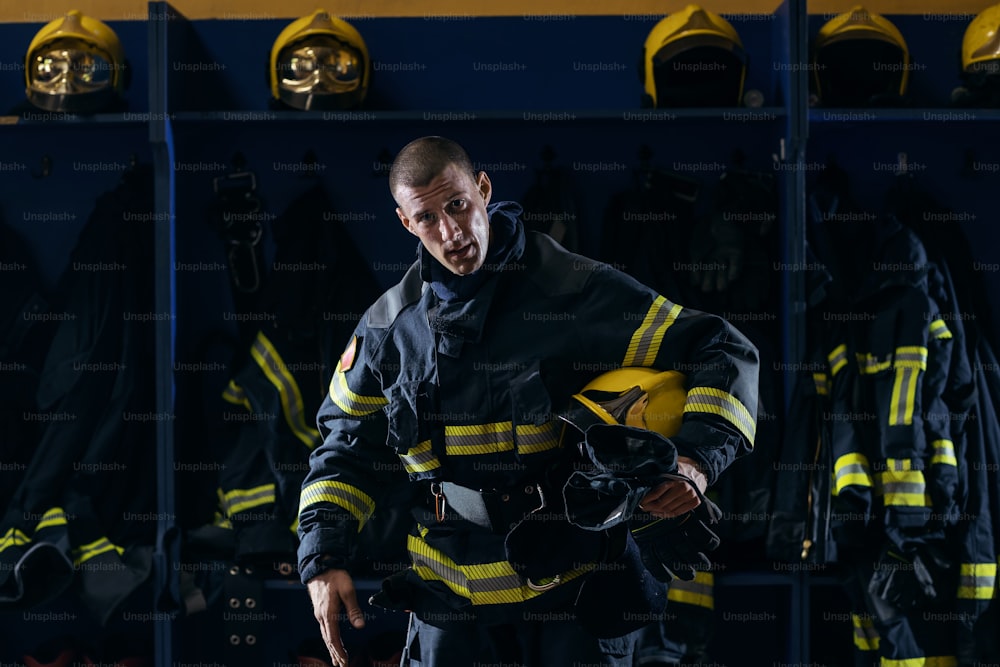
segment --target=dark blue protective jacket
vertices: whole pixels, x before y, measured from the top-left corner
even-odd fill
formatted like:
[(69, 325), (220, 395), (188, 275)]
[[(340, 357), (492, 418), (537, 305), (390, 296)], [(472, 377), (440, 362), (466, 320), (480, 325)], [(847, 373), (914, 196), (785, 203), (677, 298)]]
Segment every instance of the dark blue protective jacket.
[[(406, 544), (413, 565), (405, 574), (410, 593), (406, 608), (432, 615), (420, 601), (433, 600), (442, 609), (471, 613), (482, 619), (521, 618), (526, 609), (565, 609), (596, 564), (577, 558), (545, 592), (533, 589), (505, 557), (505, 534), (449, 517), (439, 523), (425, 497), (432, 482), (448, 481), (474, 489), (519, 490), (538, 482), (553, 465), (577, 455), (556, 415), (568, 398), (596, 375), (625, 365), (681, 370), (686, 375), (688, 396), (682, 428), (672, 440), (679, 454), (698, 460), (710, 483), (738, 456), (750, 452), (754, 441), (758, 375), (757, 349), (740, 333), (720, 318), (681, 307), (609, 266), (569, 252), (541, 233), (524, 233), (516, 203), (504, 202), (489, 206), (492, 225), (512, 228), (514, 249), (500, 266), (491, 265), (470, 276), (479, 284), (469, 298), (443, 301), (427, 281), (442, 270), (423, 249), (400, 283), (379, 298), (362, 319), (341, 358), (317, 418), (323, 442), (313, 453), (301, 496), (299, 518), (299, 567), (304, 582), (326, 569), (349, 567), (353, 542), (377, 506), (401, 488), (412, 488), (414, 523)], [(561, 551), (565, 517), (553, 512), (552, 543), (538, 543), (539, 558)]]

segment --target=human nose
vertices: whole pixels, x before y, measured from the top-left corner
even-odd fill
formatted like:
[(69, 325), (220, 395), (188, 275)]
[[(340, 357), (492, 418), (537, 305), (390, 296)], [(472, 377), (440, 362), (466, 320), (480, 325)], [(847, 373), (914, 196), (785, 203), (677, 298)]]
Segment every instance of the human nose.
[(457, 220), (446, 214), (442, 214), (439, 220), (439, 227), (440, 227), (443, 240), (448, 241), (455, 239), (460, 239), (463, 235), (463, 231)]

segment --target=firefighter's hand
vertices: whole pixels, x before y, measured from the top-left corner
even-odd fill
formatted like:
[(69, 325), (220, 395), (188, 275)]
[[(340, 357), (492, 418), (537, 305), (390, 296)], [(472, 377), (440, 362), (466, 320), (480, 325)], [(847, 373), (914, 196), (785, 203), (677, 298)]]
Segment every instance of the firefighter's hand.
[[(662, 483), (649, 492), (639, 503), (639, 508), (659, 518), (674, 518), (682, 515), (700, 505), (701, 501), (698, 495), (691, 485), (683, 481), (675, 480), (669, 480)], [(677, 473), (688, 477), (696, 484), (703, 494), (707, 487), (707, 478), (701, 471), (694, 460), (687, 457), (677, 456)]]
[(307, 582), (307, 587), (313, 606), (315, 617), (320, 625), (322, 637), (329, 651), (335, 667), (348, 667), (348, 655), (341, 639), (339, 627), (339, 617), (342, 605), (347, 617), (355, 629), (364, 627), (364, 616), (358, 604), (354, 585), (348, 571), (340, 569), (332, 569), (321, 573)]

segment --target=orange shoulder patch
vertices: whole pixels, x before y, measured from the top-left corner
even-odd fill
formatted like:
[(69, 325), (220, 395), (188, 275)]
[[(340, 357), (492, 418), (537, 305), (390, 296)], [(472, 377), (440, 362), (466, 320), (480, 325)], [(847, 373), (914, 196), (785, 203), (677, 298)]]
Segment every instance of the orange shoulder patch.
[(346, 372), (352, 367), (355, 360), (357, 344), (357, 336), (352, 336), (351, 340), (341, 356), (338, 365), (338, 370), (342, 372)]

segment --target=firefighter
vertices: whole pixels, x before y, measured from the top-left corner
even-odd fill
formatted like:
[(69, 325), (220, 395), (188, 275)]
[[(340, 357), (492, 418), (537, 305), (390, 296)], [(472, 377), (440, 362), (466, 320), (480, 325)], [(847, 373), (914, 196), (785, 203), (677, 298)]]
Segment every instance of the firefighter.
[[(583, 455), (609, 450), (654, 452), (653, 466), (676, 475), (650, 486), (636, 485), (624, 495), (625, 514), (639, 506), (654, 519), (684, 519), (703, 502), (703, 492), (735, 458), (753, 450), (758, 366), (757, 349), (725, 320), (677, 305), (608, 265), (568, 252), (543, 233), (525, 233), (516, 202), (493, 202), (489, 175), (475, 171), (463, 147), (443, 137), (422, 137), (403, 147), (390, 170), (390, 187), (402, 225), (419, 240), (418, 257), (401, 280), (368, 308), (342, 353), (317, 419), (322, 441), (311, 456), (299, 507), (299, 570), (335, 665), (348, 664), (337, 621), (342, 610), (355, 628), (365, 625), (349, 570), (354, 540), (378, 505), (405, 496), (415, 522), (406, 540), (411, 566), (386, 578), (373, 603), (412, 612), (403, 664), (445, 666), (493, 663), (556, 666), (574, 664), (630, 665), (638, 631), (662, 610), (671, 563), (650, 529), (640, 551), (623, 518), (586, 527), (567, 521), (563, 490)], [(558, 417), (573, 395), (600, 372), (628, 366), (684, 371), (686, 395), (681, 426), (674, 436), (611, 421), (588, 428), (578, 448), (578, 432)]]

